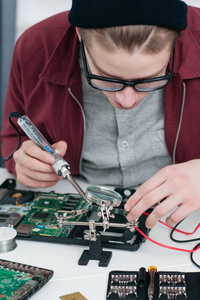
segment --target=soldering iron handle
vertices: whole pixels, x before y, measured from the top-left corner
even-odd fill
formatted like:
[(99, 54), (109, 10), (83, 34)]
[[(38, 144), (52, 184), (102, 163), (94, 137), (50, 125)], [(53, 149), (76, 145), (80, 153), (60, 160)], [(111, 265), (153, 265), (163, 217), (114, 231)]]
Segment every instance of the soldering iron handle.
[(70, 167), (69, 165), (63, 158), (59, 153), (58, 150), (54, 149), (37, 128), (32, 122), (26, 115), (23, 116), (18, 118), (17, 122), (18, 124), (30, 139), (43, 150), (53, 155), (55, 159), (55, 161), (52, 165), (56, 173), (60, 176), (62, 176), (64, 171), (64, 175), (66, 176), (71, 173), (70, 172)]
[(55, 159), (54, 163), (52, 165), (55, 171), (58, 175), (68, 179), (84, 200), (85, 199), (90, 205), (91, 203), (90, 201), (86, 199), (85, 194), (84, 192), (76, 181), (72, 178), (70, 170), (70, 166), (63, 158), (59, 153), (58, 150), (53, 148), (38, 129), (26, 115), (23, 116), (18, 118), (17, 122), (18, 124), (30, 139), (43, 150), (53, 155)]

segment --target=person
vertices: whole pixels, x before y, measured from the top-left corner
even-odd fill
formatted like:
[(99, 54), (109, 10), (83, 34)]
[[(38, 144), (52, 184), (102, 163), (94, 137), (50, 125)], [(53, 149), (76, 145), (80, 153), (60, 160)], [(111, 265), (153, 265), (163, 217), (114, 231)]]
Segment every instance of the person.
[[(72, 174), (82, 176), (94, 184), (127, 187), (137, 187), (136, 192), (130, 197), (125, 206), (129, 220), (134, 220), (150, 207), (156, 206), (146, 220), (146, 226), (151, 229), (160, 218), (168, 214), (167, 223), (172, 226), (200, 207), (200, 141), (199, 132), (200, 120), (199, 116), (200, 104), (199, 98), (200, 86), (200, 8), (188, 6), (182, 0), (87, 0), (73, 0), (70, 12), (64, 12), (51, 17), (29, 28), (18, 40), (15, 47), (4, 111), (3, 128), (1, 135), (3, 157), (7, 157), (16, 147), (18, 140), (16, 133), (8, 121), (9, 112), (15, 111), (27, 115), (47, 139), (60, 153), (70, 165)], [(54, 157), (38, 148), (21, 130), (22, 144), (6, 164), (8, 171), (14, 173), (18, 180), (24, 185), (41, 188), (51, 186), (61, 179), (52, 169)]]

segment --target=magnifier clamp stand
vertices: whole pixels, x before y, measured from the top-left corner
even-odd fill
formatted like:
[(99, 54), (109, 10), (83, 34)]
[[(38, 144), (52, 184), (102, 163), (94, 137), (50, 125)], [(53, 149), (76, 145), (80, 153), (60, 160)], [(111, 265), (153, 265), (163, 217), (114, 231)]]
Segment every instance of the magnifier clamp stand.
[(134, 233), (135, 229), (139, 224), (138, 220), (131, 222), (123, 223), (119, 223), (109, 222), (109, 218), (115, 218), (115, 216), (112, 212), (113, 208), (118, 207), (121, 203), (122, 198), (121, 195), (115, 192), (104, 187), (94, 186), (88, 186), (85, 197), (89, 201), (90, 201), (96, 205), (100, 208), (98, 215), (101, 219), (101, 221), (96, 221), (92, 219), (88, 221), (69, 221), (72, 216), (77, 216), (87, 212), (90, 208), (84, 210), (80, 209), (71, 211), (71, 213), (62, 213), (62, 211), (58, 211), (63, 214), (55, 213), (57, 220), (58, 225), (61, 229), (64, 225), (85, 226), (89, 226), (89, 230), (87, 234), (84, 235), (84, 239), (89, 241), (89, 250), (84, 250), (78, 262), (79, 265), (87, 265), (90, 260), (99, 260), (99, 266), (107, 267), (109, 263), (112, 256), (112, 251), (103, 251), (102, 246), (102, 239), (100, 231), (96, 231), (96, 226), (103, 227), (104, 232), (111, 227), (120, 228), (126, 228), (130, 233)]
[(89, 250), (84, 250), (78, 262), (79, 265), (87, 265), (90, 260), (99, 260), (99, 266), (103, 267), (107, 267), (110, 261), (112, 256), (112, 252), (110, 251), (103, 251), (102, 244), (101, 236), (100, 232), (97, 232), (95, 226), (95, 222), (94, 220), (90, 220), (89, 223), (89, 232), (85, 238), (89, 238)]

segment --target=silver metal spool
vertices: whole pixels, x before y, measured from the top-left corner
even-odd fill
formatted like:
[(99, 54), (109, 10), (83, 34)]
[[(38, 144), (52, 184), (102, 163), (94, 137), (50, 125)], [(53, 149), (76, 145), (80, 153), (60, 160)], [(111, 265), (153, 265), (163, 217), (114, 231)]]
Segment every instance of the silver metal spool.
[(0, 227), (0, 253), (3, 253), (11, 251), (15, 249), (17, 245), (16, 242), (15, 238), (17, 234), (17, 231), (15, 229), (8, 227)]

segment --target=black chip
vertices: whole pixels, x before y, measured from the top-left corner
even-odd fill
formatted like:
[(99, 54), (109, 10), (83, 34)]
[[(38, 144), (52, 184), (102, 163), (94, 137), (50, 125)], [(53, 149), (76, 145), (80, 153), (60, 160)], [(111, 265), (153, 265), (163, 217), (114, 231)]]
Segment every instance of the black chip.
[(39, 212), (35, 212), (35, 213), (32, 217), (32, 219), (36, 219), (44, 221), (49, 217), (49, 213), (48, 212), (44, 212), (38, 211)]
[(23, 224), (19, 224), (16, 229), (17, 233), (20, 234), (25, 235), (29, 235), (34, 227), (33, 225)]

